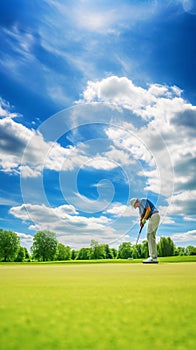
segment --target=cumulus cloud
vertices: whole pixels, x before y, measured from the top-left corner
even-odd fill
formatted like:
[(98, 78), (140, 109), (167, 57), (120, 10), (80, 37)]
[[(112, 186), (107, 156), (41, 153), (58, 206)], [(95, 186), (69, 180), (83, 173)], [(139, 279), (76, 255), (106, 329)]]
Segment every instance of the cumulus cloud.
[(132, 207), (129, 205), (123, 205), (123, 204), (119, 202), (120, 203), (115, 202), (110, 205), (105, 212), (106, 214), (110, 214), (119, 217), (117, 216), (124, 217), (137, 216), (138, 218), (138, 213), (135, 212), (137, 211), (133, 211)]
[(178, 233), (176, 233), (170, 236), (173, 241), (177, 244), (191, 242), (191, 244), (195, 244), (196, 240), (196, 230), (190, 230), (190, 231)]
[(172, 215), (180, 215), (182, 216), (195, 215), (195, 206), (196, 190), (186, 190), (188, 191), (183, 191), (176, 193), (174, 193), (173, 198), (172, 204), (168, 209), (168, 213)]
[(18, 116), (21, 116), (19, 115), (21, 114), (17, 113), (11, 111), (11, 107), (9, 103), (2, 98), (0, 96), (0, 118), (5, 117), (14, 118)]
[(21, 124), (16, 122), (8, 117), (6, 117), (0, 120), (0, 163), (1, 166), (5, 172), (12, 172), (13, 170), (17, 170), (18, 166), (19, 166), (20, 162), (21, 155), (27, 143), (29, 138), (33, 136), (33, 132)]
[[(194, 159), (196, 155), (195, 130), (196, 106), (194, 106), (182, 98), (182, 90), (175, 86), (168, 86), (157, 84), (152, 84), (145, 88), (136, 86), (132, 81), (125, 77), (120, 77), (112, 76), (96, 82), (89, 81), (86, 89), (83, 95), (85, 101), (90, 102), (97, 101), (109, 102), (117, 105), (126, 110), (130, 110), (135, 115), (144, 120), (145, 124), (140, 127), (135, 127), (134, 134), (138, 136), (138, 141), (133, 137), (120, 130), (115, 131), (109, 128), (107, 134), (113, 141), (116, 147), (120, 148), (127, 147), (136, 159), (145, 161), (147, 165), (152, 165), (151, 161), (156, 163), (156, 167), (145, 171), (147, 178), (147, 188), (155, 193), (160, 192), (166, 196), (171, 195), (171, 191), (187, 191), (195, 188)], [(181, 206), (174, 206), (177, 212), (185, 213), (192, 212), (193, 205), (192, 200), (187, 205)], [(130, 128), (133, 133), (133, 126), (130, 119)], [(179, 197), (176, 193), (175, 200), (177, 201)], [(159, 190), (162, 182), (162, 190)]]
[[(148, 106), (155, 103), (155, 99), (152, 94), (146, 92), (146, 90), (140, 87), (134, 85), (132, 81), (125, 77), (120, 77), (112, 76), (96, 82), (89, 81), (86, 89), (83, 94), (84, 100), (88, 102), (97, 101), (95, 100), (107, 102), (119, 105), (131, 110), (136, 114), (141, 114), (142, 109), (146, 106)], [(143, 118), (145, 115), (143, 112)]]
[(98, 169), (113, 169), (116, 165), (105, 157), (98, 156), (93, 158), (93, 160), (90, 151), (88, 155), (88, 149), (83, 149), (80, 147), (69, 146), (65, 148), (56, 142), (46, 142), (40, 132), (30, 129), (6, 116), (6, 117), (0, 120), (0, 166), (4, 172), (13, 173), (21, 173), (23, 177), (35, 177), (39, 176), (44, 168), (47, 169), (57, 171), (63, 171), (67, 170), (71, 171), (76, 167), (81, 167), (85, 165)]
[[(106, 115), (107, 125), (102, 126), (102, 133), (107, 141), (104, 148), (100, 138), (91, 142), (80, 142), (73, 146), (64, 147), (56, 141), (46, 141), (40, 129), (36, 131), (28, 128), (3, 114), (0, 124), (1, 139), (0, 143), (1, 155), (1, 167), (6, 172), (21, 172), (22, 177), (39, 177), (44, 169), (52, 170), (60, 172), (69, 180), (82, 168), (89, 171), (98, 170), (110, 171), (121, 166), (130, 181), (137, 178), (143, 180), (143, 191), (152, 192), (165, 197), (169, 204), (173, 195), (173, 201), (168, 210), (167, 222), (172, 222), (171, 215), (181, 215), (188, 216), (194, 213), (195, 163), (196, 148), (194, 134), (196, 108), (182, 98), (182, 92), (178, 87), (155, 84), (144, 87), (136, 86), (129, 78), (113, 76), (96, 82), (90, 81), (84, 92), (84, 103), (89, 102), (93, 104), (102, 101), (107, 106), (108, 110), (100, 108), (102, 121)], [(73, 110), (68, 116), (71, 128), (77, 127), (77, 118), (82, 118), (83, 123), (89, 121), (96, 122), (99, 115), (97, 111), (93, 114), (92, 109), (82, 109), (78, 104), (77, 111)], [(72, 204), (77, 208), (76, 201), (81, 200), (94, 208), (93, 204), (106, 211), (107, 201), (101, 203), (101, 207), (85, 196), (79, 195), (71, 185), (68, 197), (76, 193), (75, 200)], [(117, 213), (117, 208), (110, 208), (110, 215)], [(76, 214), (74, 219), (76, 223), (79, 218)], [(31, 139), (30, 147), (25, 147)], [(111, 201), (113, 193), (110, 187)], [(118, 126), (114, 125), (116, 120)], [(23, 211), (21, 207), (20, 216)], [(138, 181), (138, 190), (140, 185)]]
[(109, 156), (114, 154), (115, 158), (117, 156), (118, 161), (122, 164), (134, 164), (134, 160), (138, 160), (146, 162), (147, 165), (154, 166), (155, 164), (155, 160), (152, 154), (148, 148), (147, 144), (144, 143), (142, 138), (141, 138), (137, 129), (129, 130), (129, 126), (128, 123), (122, 124), (122, 128), (112, 127), (114, 126), (109, 127), (105, 130), (106, 134), (110, 140), (113, 144), (113, 146), (106, 154)]
[(33, 235), (23, 233), (19, 232), (16, 232), (17, 235), (20, 239), (20, 245), (26, 247), (30, 252), (30, 249), (33, 243)]
[(86, 242), (86, 244), (89, 244), (90, 240), (97, 236), (100, 239), (98, 240), (103, 242), (116, 239), (117, 238), (117, 234), (113, 228), (109, 226), (110, 222), (109, 218), (105, 216), (93, 217), (86, 217), (78, 214), (77, 210), (71, 205), (66, 204), (58, 207), (48, 207), (44, 205), (23, 204), (23, 205), (10, 208), (10, 213), (16, 218), (18, 218), (29, 224), (29, 229), (34, 230), (48, 230), (53, 231), (57, 233), (57, 238), (60, 237), (60, 240), (71, 242), (77, 245), (81, 245), (82, 242)]
[[(92, 154), (91, 145), (81, 145), (77, 147), (63, 147), (56, 142), (46, 142), (41, 133), (31, 130), (7, 117), (0, 120), (1, 145), (1, 165), (5, 172), (21, 171), (23, 176), (30, 177), (40, 175), (43, 168), (57, 171), (72, 170), (76, 167), (80, 168), (84, 165), (89, 168), (111, 170), (118, 165), (133, 165), (135, 161), (145, 162), (152, 169), (146, 170), (145, 175), (147, 179), (146, 190), (160, 192), (161, 180), (164, 184), (161, 191), (167, 195), (171, 186), (172, 162), (175, 172), (175, 189), (180, 191), (183, 187), (186, 191), (188, 186), (195, 184), (193, 159), (196, 153), (196, 148), (193, 130), (194, 130), (196, 108), (181, 97), (182, 91), (175, 86), (171, 87), (155, 84), (149, 85), (146, 89), (136, 86), (129, 78), (113, 76), (96, 82), (89, 82), (84, 94), (84, 101), (98, 101), (111, 102), (113, 107), (116, 104), (131, 111), (134, 115), (144, 120), (145, 124), (139, 127), (133, 126), (132, 119), (122, 121), (122, 128), (108, 127), (104, 130), (105, 134), (110, 142), (108, 149), (96, 154)], [(26, 152), (21, 166), (21, 155), (29, 139), (33, 139), (33, 142)], [(166, 150), (171, 162), (166, 158)], [(183, 171), (186, 164), (187, 174)], [(164, 141), (160, 139), (162, 134)]]
[(101, 101), (113, 103), (130, 110), (137, 115), (145, 120), (155, 120), (157, 126), (157, 122), (167, 122), (163, 125), (164, 131), (169, 122), (175, 117), (177, 113), (185, 113), (185, 119), (187, 111), (190, 114), (195, 114), (196, 108), (189, 103), (188, 103), (181, 97), (182, 91), (178, 87), (156, 84), (149, 85), (146, 89), (136, 85), (129, 79), (125, 77), (110, 76), (110, 77), (97, 81), (89, 81), (86, 88), (83, 93), (84, 101), (90, 102), (97, 101)]

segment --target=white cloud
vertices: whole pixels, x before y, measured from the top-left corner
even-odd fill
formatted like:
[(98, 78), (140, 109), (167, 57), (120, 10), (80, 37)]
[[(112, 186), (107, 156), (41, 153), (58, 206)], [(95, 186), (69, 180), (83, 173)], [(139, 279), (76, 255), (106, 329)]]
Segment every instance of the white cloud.
[(188, 190), (186, 191), (182, 191), (178, 193), (174, 193), (172, 200), (172, 204), (169, 206), (167, 210), (168, 214), (173, 215), (187, 216), (188, 215), (195, 215), (195, 206), (196, 190)]
[(104, 154), (106, 155), (100, 156), (98, 155), (93, 158), (94, 159), (89, 159), (88, 163), (85, 164), (86, 167), (91, 167), (98, 170), (98, 169), (107, 170), (111, 170), (117, 167), (118, 166), (117, 162), (112, 159), (108, 156), (108, 153)]
[(192, 217), (184, 217), (184, 221), (196, 222), (196, 218)]
[(25, 242), (26, 245), (27, 243), (32, 244), (33, 242), (33, 237), (32, 235), (18, 232), (16, 232), (17, 236), (20, 238), (20, 242), (22, 246)]
[(17, 235), (20, 239), (20, 245), (27, 248), (27, 249), (30, 253), (30, 249), (33, 243), (33, 237), (32, 235), (19, 232), (16, 232)]
[(120, 203), (112, 203), (107, 209), (105, 212), (106, 214), (110, 214), (116, 216), (124, 217), (128, 217), (133, 216), (134, 213), (138, 218), (138, 213), (135, 213), (135, 211), (133, 211), (130, 205), (124, 205)]
[[(36, 40), (33, 34), (28, 31), (23, 30), (21, 31), (20, 27), (16, 21), (13, 25), (8, 27), (2, 26), (2, 33), (4, 36), (6, 43), (6, 47), (9, 47), (9, 50), (2, 50), (1, 57), (1, 64), (4, 70), (12, 73), (12, 79), (20, 81), (21, 84), (25, 84), (27, 80), (24, 80), (24, 75), (27, 70), (28, 72), (30, 67), (34, 64), (34, 69), (37, 69), (36, 64), (37, 64), (37, 60), (34, 54), (34, 45)], [(32, 79), (30, 83), (27, 88), (35, 91), (38, 87), (37, 79)]]
[(86, 89), (83, 94), (84, 100), (88, 102), (93, 102), (91, 101), (97, 100), (101, 101), (108, 102), (119, 105), (131, 110), (136, 114), (145, 117), (145, 114), (141, 112), (147, 106), (156, 102), (155, 97), (144, 89), (140, 87), (134, 85), (132, 81), (125, 77), (120, 77), (112, 76), (96, 82), (89, 81)]
[(47, 4), (48, 3), (58, 11), (58, 15), (59, 21), (55, 22), (56, 26), (63, 20), (68, 22), (67, 24), (73, 28), (77, 28), (81, 32), (91, 32), (103, 35), (114, 34), (118, 34), (126, 28), (130, 28), (134, 25), (139, 21), (147, 20), (148, 19), (155, 15), (158, 10), (157, 3), (153, 1), (147, 4), (146, 3), (140, 4), (124, 4), (120, 3), (120, 4), (112, 2), (112, 7), (108, 4), (103, 2), (98, 4), (94, 2), (86, 0), (86, 1), (78, 0), (76, 6), (74, 3), (68, 5), (59, 1), (47, 0)]
[(36, 177), (41, 175), (43, 168), (56, 171), (72, 171), (75, 167), (79, 168), (85, 166), (100, 169), (109, 170), (115, 168), (116, 164), (103, 156), (95, 156), (93, 159), (90, 150), (82, 146), (74, 147), (72, 146), (65, 148), (56, 142), (46, 142), (41, 134), (32, 129), (31, 130), (19, 123), (7, 117), (0, 119), (0, 132), (1, 136), (0, 145), (1, 148), (0, 153), (0, 165), (5, 172), (21, 173), (23, 177)]
[(22, 34), (19, 28), (17, 23), (12, 26), (11, 30), (4, 27), (3, 27), (2, 31), (6, 34), (7, 40), (10, 45), (16, 53), (21, 55), (23, 58), (21, 62), (22, 63), (26, 60), (30, 61), (28, 60), (32, 59), (33, 61), (32, 50), (32, 46), (34, 43), (34, 38), (32, 34), (28, 32), (23, 31)]
[(168, 126), (172, 127), (171, 122), (172, 118), (178, 113), (188, 110), (196, 111), (196, 107), (195, 107), (188, 103), (181, 97), (182, 91), (178, 87), (156, 84), (152, 84), (146, 89), (136, 85), (129, 79), (126, 77), (111, 76), (96, 82), (88, 81), (87, 87), (83, 93), (84, 101), (91, 102), (98, 100), (101, 101), (108, 102), (119, 105), (130, 110), (143, 119), (147, 121), (153, 119), (153, 123), (152, 125), (160, 128), (160, 122), (161, 124), (161, 130), (166, 131)]
[(185, 171), (185, 168), (189, 169), (192, 165), (192, 160), (196, 155), (195, 132), (196, 108), (182, 98), (182, 90), (175, 86), (169, 86), (157, 84), (151, 84), (147, 89), (136, 86), (129, 78), (112, 76), (96, 82), (89, 81), (86, 89), (83, 95), (85, 100), (89, 102), (98, 101), (108, 102), (120, 106), (126, 110), (130, 110), (144, 121), (144, 125), (139, 128), (133, 128), (131, 121), (129, 122), (132, 135), (129, 135), (127, 126), (126, 131), (110, 129), (107, 132), (108, 137), (113, 141), (116, 148), (120, 149), (124, 148), (129, 149), (135, 159), (145, 162), (153, 168), (144, 171), (147, 177), (147, 183), (146, 190), (150, 190), (156, 193), (161, 193), (167, 197), (171, 197), (175, 190), (187, 189), (190, 183), (193, 187), (194, 177), (194, 171)]
[[(122, 128), (117, 128), (111, 127), (105, 130), (107, 136), (111, 143), (109, 150), (96, 155), (91, 153), (90, 147), (71, 147), (63, 148), (56, 142), (45, 142), (42, 135), (21, 125), (8, 118), (3, 118), (0, 122), (4, 138), (0, 139), (3, 150), (1, 154), (1, 165), (5, 172), (22, 172), (23, 177), (39, 176), (43, 168), (57, 171), (68, 170), (72, 170), (77, 167), (80, 168), (85, 165), (96, 169), (111, 170), (118, 165), (133, 165), (135, 161), (144, 161), (152, 168), (144, 173), (147, 175), (147, 182), (146, 191), (150, 190), (159, 193), (162, 181), (161, 193), (166, 195), (171, 192), (172, 182), (172, 167), (171, 162), (175, 165), (188, 155), (188, 159), (196, 153), (195, 139), (187, 132), (187, 127), (181, 128), (180, 119), (177, 125), (172, 122), (176, 120), (179, 113), (192, 113), (191, 118), (196, 108), (184, 101), (181, 97), (181, 91), (176, 87), (169, 87), (156, 84), (150, 85), (148, 89), (135, 86), (132, 81), (126, 78), (120, 78), (113, 76), (98, 82), (89, 82), (87, 89), (84, 91), (84, 95), (89, 101), (100, 100), (109, 101), (113, 103), (117, 103), (137, 114), (142, 118), (147, 119), (146, 125), (139, 129), (133, 126), (130, 121), (126, 121), (122, 122)], [(182, 185), (186, 184), (187, 180), (191, 181), (193, 175), (189, 173), (176, 177), (176, 182)], [(21, 164), (21, 153), (24, 149), (26, 144), (29, 139), (33, 141), (25, 152), (22, 167)], [(160, 130), (164, 137), (166, 145), (161, 141)], [(143, 171), (137, 174), (145, 176)]]
[[(95, 142), (82, 142), (73, 146), (63, 147), (56, 141), (46, 141), (41, 133), (27, 128), (21, 124), (6, 116), (0, 120), (1, 144), (1, 167), (6, 172), (21, 172), (23, 177), (39, 177), (44, 169), (54, 170), (66, 174), (65, 179), (70, 181), (80, 169), (108, 171), (118, 167), (122, 168), (128, 179), (137, 181), (142, 180), (142, 188), (144, 192), (152, 191), (165, 197), (169, 204), (168, 215), (192, 215), (194, 210), (194, 199), (195, 194), (188, 184), (193, 184), (195, 178), (192, 160), (196, 153), (194, 132), (196, 108), (182, 98), (182, 91), (176, 86), (169, 87), (158, 84), (152, 84), (146, 88), (138, 87), (129, 78), (113, 76), (96, 82), (90, 82), (84, 92), (85, 101), (92, 101), (92, 106), (95, 101), (104, 101), (100, 108), (100, 114), (98, 108), (99, 104), (95, 105), (95, 112), (87, 106), (86, 109), (79, 105), (69, 114), (65, 114), (67, 124), (70, 128), (89, 122), (96, 123), (99, 116), (110, 126), (104, 126), (104, 138), (108, 140), (104, 149), (100, 135)], [(76, 195), (75, 200), (84, 201), (94, 209), (94, 205), (102, 210), (106, 209), (108, 202), (103, 196), (101, 204), (86, 197), (85, 201), (77, 193), (73, 185), (68, 188), (69, 196)], [(111, 199), (112, 185), (107, 199)], [(78, 208), (75, 202), (70, 202), (68, 197), (68, 202)], [(172, 218), (167, 216), (167, 222), (172, 222)], [(120, 110), (115, 109), (116, 105), (120, 106)], [(25, 149), (26, 145), (30, 140), (29, 147)], [(170, 202), (173, 195), (173, 203)], [(100, 191), (102, 187), (97, 187)], [(189, 169), (186, 173), (185, 169)]]
[(155, 166), (155, 160), (153, 159), (153, 155), (140, 137), (137, 129), (129, 128), (128, 123), (122, 123), (122, 128), (113, 127), (113, 126), (109, 127), (105, 130), (106, 134), (110, 140), (114, 144), (113, 148), (111, 145), (111, 150), (106, 153), (108, 155), (115, 156), (121, 164), (134, 164), (134, 160), (141, 161), (141, 160), (145, 161), (148, 165)]
[(195, 242), (196, 240), (196, 230), (190, 230), (190, 231), (178, 233), (176, 233), (170, 236), (173, 241), (177, 244), (180, 243)]
[(0, 197), (0, 205), (8, 206), (12, 206), (17, 204), (17, 202), (11, 199), (6, 198), (2, 197)]
[(40, 173), (41, 169), (34, 169), (31, 167), (27, 165), (22, 166), (24, 165), (21, 166), (19, 167), (20, 173), (23, 178), (29, 178), (36, 177), (40, 176)]
[(18, 116), (20, 116), (20, 114), (18, 113), (11, 112), (11, 107), (9, 103), (2, 98), (0, 96), (0, 118), (5, 117), (14, 118)]
[(21, 160), (21, 153), (24, 149), (28, 141), (33, 135), (34, 131), (30, 130), (21, 124), (17, 123), (13, 120), (6, 116), (6, 117), (0, 120), (0, 132), (1, 136), (0, 145), (0, 165), (5, 172), (12, 172), (14, 169), (16, 172)]
[(161, 187), (161, 179), (159, 171), (156, 167), (155, 169), (148, 171), (147, 171), (143, 169), (142, 172), (137, 175), (146, 176), (147, 180), (146, 183), (146, 187), (144, 189), (147, 191), (151, 191), (156, 193), (160, 193)]
[[(86, 242), (86, 244), (89, 244), (90, 240), (97, 238), (99, 242), (104, 242), (113, 240), (117, 238), (118, 234), (110, 225), (111, 221), (108, 217), (104, 216), (96, 217), (87, 217), (79, 215), (75, 208), (71, 205), (64, 205), (57, 207), (52, 208), (44, 205), (23, 204), (23, 205), (11, 208), (10, 212), (15, 218), (19, 218), (27, 223), (34, 223), (29, 225), (29, 229), (34, 230), (49, 230), (54, 232), (57, 234), (57, 238), (59, 237), (67, 242), (71, 242), (76, 245), (81, 245), (82, 242)], [(28, 238), (27, 236), (22, 238)]]
[(171, 195), (173, 191), (173, 171), (169, 155), (161, 138), (156, 139), (156, 135), (150, 130), (143, 138), (143, 132), (139, 130), (135, 129), (135, 131), (129, 130), (127, 121), (124, 125), (123, 122), (121, 128), (110, 127), (105, 131), (110, 140), (114, 145), (115, 148), (121, 156), (119, 162), (127, 172), (127, 168), (129, 165), (129, 176), (133, 175), (136, 179), (140, 177), (145, 180), (144, 191), (150, 191), (167, 196)]
[(174, 224), (175, 222), (175, 221), (174, 217), (169, 216), (170, 212), (170, 206), (162, 206), (160, 205), (158, 209), (159, 209), (161, 220), (161, 224), (166, 224), (164, 225), (170, 224)]

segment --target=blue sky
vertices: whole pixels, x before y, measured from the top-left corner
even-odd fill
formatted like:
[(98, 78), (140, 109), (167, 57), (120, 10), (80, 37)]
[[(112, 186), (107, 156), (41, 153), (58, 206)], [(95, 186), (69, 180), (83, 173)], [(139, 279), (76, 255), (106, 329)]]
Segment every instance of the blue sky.
[[(24, 0), (3, 0), (0, 4), (0, 194), (0, 227), (17, 232), (21, 239), (21, 244), (29, 248), (32, 244), (33, 235), (39, 230), (46, 229), (56, 232), (59, 241), (74, 248), (89, 246), (91, 239), (117, 247), (122, 241), (131, 241), (134, 245), (138, 231), (138, 213), (129, 206), (129, 198), (134, 197), (149, 197), (158, 206), (161, 214), (161, 223), (157, 236), (170, 236), (177, 246), (195, 245), (196, 237), (195, 194), (195, 156), (196, 96), (195, 92), (196, 60), (196, 6), (194, 1), (188, 0), (99, 1), (81, 0), (76, 1), (48, 0), (28, 2)], [(145, 229), (141, 239), (145, 238)]]

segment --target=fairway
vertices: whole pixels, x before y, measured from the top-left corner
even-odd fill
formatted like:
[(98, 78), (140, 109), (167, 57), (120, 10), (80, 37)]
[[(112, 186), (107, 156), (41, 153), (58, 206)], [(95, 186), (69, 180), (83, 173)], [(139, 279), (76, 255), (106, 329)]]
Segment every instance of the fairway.
[(44, 265), (0, 265), (0, 272), (0, 343), (1, 350), (42, 350), (89, 350), (123, 350), (127, 349), (140, 350), (162, 349), (173, 350), (194, 350), (196, 346), (195, 338), (196, 310), (195, 296), (196, 292), (196, 263), (170, 263), (156, 265), (126, 264)]

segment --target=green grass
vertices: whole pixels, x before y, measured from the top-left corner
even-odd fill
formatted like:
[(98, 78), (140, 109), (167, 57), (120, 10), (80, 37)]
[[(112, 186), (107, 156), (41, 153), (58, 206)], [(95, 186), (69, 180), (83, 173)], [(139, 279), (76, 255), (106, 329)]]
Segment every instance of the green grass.
[[(31, 265), (43, 265), (48, 264), (52, 265), (67, 264), (98, 264), (96, 263), (104, 264), (108, 264), (106, 263), (113, 264), (117, 264), (126, 263), (124, 264), (131, 263), (140, 263), (145, 259), (96, 259), (98, 260), (95, 259), (91, 260), (76, 260), (56, 261), (52, 261), (40, 262), (36, 261), (26, 262), (16, 262), (18, 263), (12, 262), (0, 262), (0, 265), (16, 265), (14, 264), (21, 265), (26, 265), (24, 264)], [(196, 256), (172, 256), (168, 257), (159, 257), (159, 263), (183, 262), (196, 262)]]
[(140, 350), (156, 349), (161, 350), (192, 350), (196, 348), (195, 338), (196, 308), (195, 298), (196, 292), (196, 266), (195, 262), (177, 263), (161, 263), (157, 265), (150, 265), (135, 264), (129, 263), (120, 264), (37, 264), (0, 264), (0, 344), (1, 350), (62, 350), (123, 350), (127, 349)]

